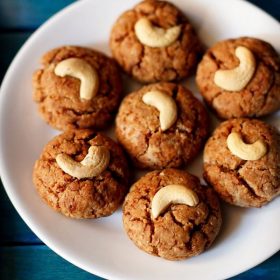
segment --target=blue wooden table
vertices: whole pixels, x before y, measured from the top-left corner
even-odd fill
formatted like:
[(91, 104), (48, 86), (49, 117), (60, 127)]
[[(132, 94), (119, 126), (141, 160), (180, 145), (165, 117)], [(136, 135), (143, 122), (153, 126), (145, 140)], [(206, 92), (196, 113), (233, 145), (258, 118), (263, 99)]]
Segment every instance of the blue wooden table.
[[(6, 280), (29, 280), (38, 279), (42, 280), (63, 279), (77, 279), (81, 280), (90, 279), (101, 279), (82, 270), (69, 263), (53, 252), (27, 227), (13, 207), (6, 194), (0, 181), (0, 240), (1, 244), (0, 251), (0, 279)], [(74, 1), (72, 0), (57, 0), (53, 1), (47, 0), (0, 0), (0, 83), (11, 61), (18, 50), (34, 30), (52, 15), (56, 12)], [(268, 260), (254, 268), (231, 279), (240, 279), (244, 280), (255, 279), (280, 279), (280, 251)], [(251, 2), (262, 8), (280, 21), (280, 0), (251, 0)]]

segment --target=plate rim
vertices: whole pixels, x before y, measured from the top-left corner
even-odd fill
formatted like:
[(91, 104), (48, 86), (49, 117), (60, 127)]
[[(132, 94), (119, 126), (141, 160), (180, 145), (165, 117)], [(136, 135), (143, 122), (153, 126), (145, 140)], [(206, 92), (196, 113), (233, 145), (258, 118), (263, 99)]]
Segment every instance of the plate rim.
[[(109, 272), (102, 270), (95, 266), (91, 267), (91, 272), (82, 262), (66, 253), (54, 243), (52, 243), (41, 229), (30, 218), (27, 213), (20, 205), (19, 200), (15, 197), (13, 189), (11, 186), (10, 180), (7, 174), (7, 168), (3, 159), (2, 152), (4, 147), (2, 137), (0, 137), (0, 174), (3, 187), (8, 196), (9, 199), (19, 215), (30, 229), (32, 230), (35, 235), (53, 251), (60, 256), (72, 264), (89, 273), (101, 277), (108, 279), (120, 279), (119, 276), (115, 277), (111, 271)], [(81, 1), (73, 2), (54, 14), (48, 19), (32, 33), (20, 48), (12, 60), (3, 78), (0, 89), (0, 117), (3, 111), (2, 109), (6, 95), (5, 93), (12, 75), (12, 73), (18, 62), (25, 53), (36, 38), (38, 36), (51, 25), (68, 13), (82, 5), (87, 5), (86, 3), (93, 0), (85, 0)], [(280, 27), (280, 23), (271, 15), (254, 4), (245, 0), (229, 0), (232, 2), (236, 2), (237, 4), (246, 5), (264, 16), (268, 17)], [(236, 276), (256, 266), (265, 261), (279, 251), (280, 247), (267, 254), (253, 265), (248, 265), (233, 274), (225, 274), (225, 278)], [(3, 129), (2, 118), (0, 118), (0, 133)]]

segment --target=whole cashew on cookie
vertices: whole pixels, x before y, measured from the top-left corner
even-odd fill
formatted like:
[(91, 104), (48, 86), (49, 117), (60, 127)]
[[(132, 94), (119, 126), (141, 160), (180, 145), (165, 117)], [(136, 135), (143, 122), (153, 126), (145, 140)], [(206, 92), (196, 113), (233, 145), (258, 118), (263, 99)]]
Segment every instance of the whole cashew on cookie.
[(185, 204), (192, 207), (196, 206), (199, 202), (198, 196), (195, 192), (183, 185), (179, 185), (175, 184), (173, 185), (168, 185), (162, 188), (157, 192), (153, 198), (151, 208), (152, 216), (155, 220), (170, 204)]
[(264, 156), (267, 152), (267, 148), (265, 144), (262, 140), (258, 140), (252, 144), (248, 144), (244, 143), (242, 139), (240, 134), (235, 132), (233, 132), (228, 135), (227, 140), (227, 145), (232, 154), (244, 160), (257, 160)]
[(166, 47), (170, 45), (177, 40), (181, 32), (181, 26), (178, 25), (167, 29), (160, 28), (153, 25), (147, 18), (143, 17), (138, 20), (135, 25), (135, 33), (139, 41), (144, 45), (151, 47)]
[(164, 131), (168, 129), (176, 122), (177, 118), (177, 107), (175, 102), (172, 97), (165, 93), (157, 90), (153, 90), (144, 94), (142, 98), (143, 102), (148, 105), (154, 106), (160, 113), (159, 120), (160, 118), (160, 126), (163, 132)]
[(88, 151), (88, 153), (82, 161), (78, 162), (74, 160), (68, 155), (62, 153), (56, 156), (56, 161), (60, 168), (66, 173), (74, 177), (79, 179), (86, 178), (92, 178), (97, 176), (103, 172), (107, 167), (110, 161), (110, 152), (106, 147), (102, 146), (91, 146)]
[(78, 79), (81, 81), (80, 88), (80, 98), (83, 100), (91, 100), (97, 93), (99, 86), (99, 80), (97, 72), (89, 63), (82, 59), (78, 58), (69, 58), (58, 63), (55, 68), (54, 71), (57, 76), (64, 77), (68, 75)]
[(239, 91), (246, 87), (252, 78), (254, 74), (256, 66), (256, 62), (253, 53), (247, 48), (242, 46), (236, 47), (235, 53), (236, 57), (240, 60), (240, 64), (236, 68), (232, 69), (224, 70), (220, 70), (216, 71), (214, 78), (215, 84), (221, 88), (230, 91)]

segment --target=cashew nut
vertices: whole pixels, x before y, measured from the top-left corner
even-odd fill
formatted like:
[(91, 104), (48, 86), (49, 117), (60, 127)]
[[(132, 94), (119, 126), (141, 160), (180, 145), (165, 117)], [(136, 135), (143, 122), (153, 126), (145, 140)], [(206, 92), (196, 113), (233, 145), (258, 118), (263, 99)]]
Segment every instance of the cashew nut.
[(172, 97), (165, 93), (160, 91), (155, 90), (147, 92), (143, 95), (142, 99), (145, 104), (153, 106), (157, 108), (157, 109), (160, 113), (159, 120), (160, 118), (160, 126), (163, 132), (164, 131), (168, 129), (176, 122), (177, 118), (177, 107), (175, 102)]
[(262, 140), (258, 140), (252, 144), (248, 144), (244, 143), (242, 139), (240, 134), (235, 132), (233, 132), (228, 135), (227, 140), (227, 145), (232, 154), (244, 160), (257, 160), (264, 156), (267, 152), (267, 148), (265, 144)]
[(155, 220), (170, 204), (185, 204), (189, 206), (195, 206), (198, 204), (199, 200), (197, 194), (192, 190), (183, 185), (178, 185), (174, 184), (176, 185), (168, 185), (162, 188), (157, 192), (153, 198), (151, 208), (152, 216)]
[(106, 147), (102, 146), (91, 146), (88, 151), (88, 153), (82, 161), (78, 162), (72, 159), (69, 155), (63, 154), (58, 154), (56, 157), (56, 161), (60, 168), (66, 173), (74, 177), (79, 179), (84, 178), (92, 178), (97, 176), (103, 172), (107, 167), (109, 163), (110, 159), (110, 155), (109, 151)]
[(70, 58), (59, 62), (56, 66), (54, 70), (55, 74), (61, 77), (65, 77), (67, 75), (71, 76), (75, 78), (80, 79), (81, 82), (80, 87), (80, 98), (86, 100), (91, 100), (97, 93), (99, 85), (99, 81), (97, 72), (91, 65), (84, 60), (79, 58)]
[(243, 89), (249, 82), (253, 76), (255, 71), (256, 66), (256, 62), (253, 54), (247, 47), (240, 46), (235, 49), (235, 54), (240, 61), (240, 64), (236, 68), (227, 70), (220, 70), (216, 71), (214, 78), (215, 84), (221, 88), (230, 91), (239, 91)]
[(155, 26), (146, 18), (140, 18), (136, 23), (134, 29), (135, 27), (135, 32), (137, 37), (141, 43), (147, 46), (152, 47), (166, 47), (170, 45), (177, 40), (177, 39), (180, 34), (181, 30), (181, 26), (178, 25), (167, 29), (160, 28)]

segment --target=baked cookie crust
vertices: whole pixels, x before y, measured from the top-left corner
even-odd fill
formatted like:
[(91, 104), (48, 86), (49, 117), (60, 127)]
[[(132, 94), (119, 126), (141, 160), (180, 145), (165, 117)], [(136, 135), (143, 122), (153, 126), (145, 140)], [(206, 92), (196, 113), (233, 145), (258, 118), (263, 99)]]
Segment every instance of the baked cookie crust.
[[(170, 81), (179, 80), (190, 75), (197, 64), (198, 60), (201, 55), (203, 50), (202, 46), (192, 26), (183, 14), (173, 4), (163, 1), (157, 1), (151, 0), (141, 2), (132, 9), (122, 14), (117, 20), (112, 29), (110, 39), (110, 45), (113, 56), (125, 72), (142, 82), (149, 83), (147, 82)], [(134, 27), (136, 22), (143, 17), (147, 18), (157, 27), (166, 29), (178, 25), (182, 26), (180, 35), (176, 41), (167, 47), (150, 47), (142, 44), (138, 39), (135, 33)]]
[[(41, 198), (54, 210), (72, 218), (96, 218), (111, 215), (121, 204), (128, 189), (129, 170), (126, 159), (120, 146), (108, 137), (104, 135), (87, 130), (77, 130), (75, 131), (69, 131), (57, 136), (46, 145), (40, 157), (35, 163), (33, 171), (33, 182)], [(89, 179), (77, 179), (66, 173), (60, 168), (56, 161), (56, 155), (63, 153), (69, 155), (75, 160), (79, 162), (84, 159), (90, 146), (100, 146), (104, 146), (110, 151), (110, 161), (108, 166), (99, 176)]]
[[(159, 83), (146, 86), (126, 96), (122, 102), (116, 120), (116, 135), (120, 143), (131, 157), (137, 167), (142, 168), (155, 169), (159, 169), (167, 167), (177, 167), (189, 162), (197, 155), (208, 133), (208, 116), (206, 111), (201, 102), (197, 100), (189, 90), (180, 85), (169, 83)], [(159, 112), (155, 107), (145, 104), (142, 100), (144, 94), (153, 90), (158, 90), (163, 92), (172, 97), (176, 103), (177, 109), (177, 120), (168, 130), (164, 131), (160, 128), (159, 116)]]
[[(50, 125), (58, 130), (81, 129), (89, 128), (99, 130), (104, 128), (110, 124), (116, 112), (121, 98), (122, 88), (121, 79), (118, 67), (114, 60), (97, 51), (83, 47), (69, 46), (59, 47), (48, 52), (42, 57), (41, 61), (43, 68), (36, 71), (33, 76), (33, 99), (38, 105), (39, 112), (43, 119)], [(78, 58), (82, 59), (91, 65), (97, 71), (99, 80), (99, 85), (97, 94), (90, 100), (80, 100), (80, 80), (69, 76), (63, 77), (57, 76), (54, 72), (56, 65), (60, 62), (70, 58)]]
[[(218, 42), (208, 50), (199, 64), (196, 77), (196, 81), (199, 89), (206, 102), (220, 118), (225, 119), (243, 117), (259, 117), (274, 112), (280, 108), (280, 57), (270, 44), (259, 39), (247, 37), (227, 40)], [(252, 78), (246, 86), (241, 91), (228, 91), (221, 88), (214, 83), (214, 75), (218, 69), (232, 69), (238, 66), (240, 62), (235, 53), (235, 49), (239, 46), (243, 46), (249, 49), (254, 55), (256, 62), (256, 68)]]
[[(269, 125), (259, 120), (251, 119), (231, 119), (220, 124), (206, 143), (204, 151), (204, 177), (207, 182), (213, 186), (222, 199), (231, 204), (244, 207), (260, 207), (264, 205), (280, 194), (280, 135), (278, 131)], [(267, 152), (264, 156), (257, 160), (244, 160), (232, 154), (227, 145), (227, 137), (232, 132), (236, 132), (240, 133), (244, 142), (250, 144), (258, 140), (262, 140), (267, 145)]]
[[(123, 222), (125, 230), (130, 239), (142, 250), (150, 254), (170, 260), (180, 260), (200, 254), (210, 246), (216, 237), (220, 229), (222, 221), (220, 209), (219, 201), (213, 189), (206, 186), (201, 186), (198, 178), (183, 171), (172, 169), (167, 169), (160, 171), (154, 171), (147, 174), (134, 184), (126, 198), (123, 207)], [(165, 186), (172, 184), (182, 184), (196, 192), (200, 201), (194, 208), (183, 204), (172, 204), (157, 218), (153, 219), (151, 215), (151, 203), (153, 198), (158, 191)]]

